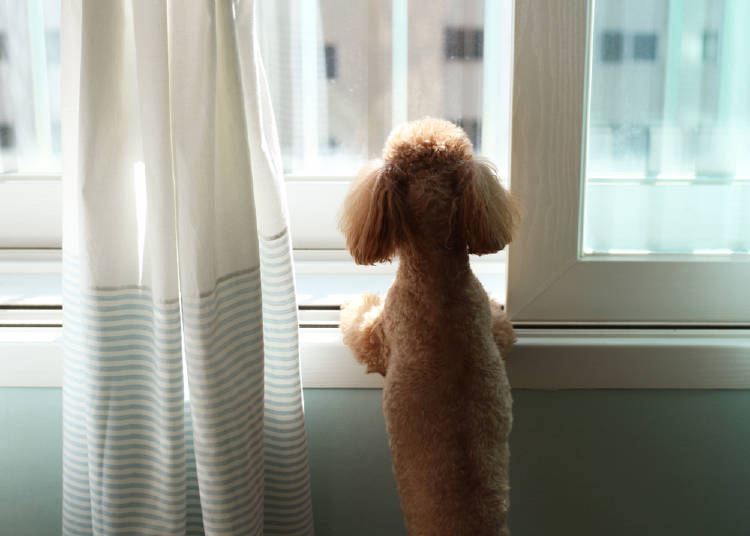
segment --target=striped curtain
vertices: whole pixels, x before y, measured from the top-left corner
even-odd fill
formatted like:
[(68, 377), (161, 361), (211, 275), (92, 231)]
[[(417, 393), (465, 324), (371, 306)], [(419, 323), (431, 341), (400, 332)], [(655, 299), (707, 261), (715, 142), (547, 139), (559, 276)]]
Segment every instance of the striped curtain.
[(63, 533), (72, 535), (111, 534), (307, 535), (313, 532), (307, 453), (298, 353), (297, 311), (277, 136), (254, 31), (253, 1), (218, 0), (62, 0), (62, 100), (64, 171), (64, 240)]

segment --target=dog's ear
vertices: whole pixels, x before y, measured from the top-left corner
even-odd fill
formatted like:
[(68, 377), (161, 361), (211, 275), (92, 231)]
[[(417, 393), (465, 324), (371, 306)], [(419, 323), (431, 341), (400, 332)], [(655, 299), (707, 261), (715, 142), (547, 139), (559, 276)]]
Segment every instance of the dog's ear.
[(519, 218), (519, 210), (515, 201), (500, 183), (494, 167), (489, 161), (479, 158), (473, 158), (463, 162), (457, 171), (460, 190), (459, 223), (469, 253), (481, 255), (500, 251), (510, 242)]
[(346, 239), (347, 247), (357, 264), (373, 264), (377, 262), (390, 261), (395, 254), (399, 241), (403, 236), (405, 223), (404, 198), (398, 182), (398, 169), (391, 165), (381, 165), (377, 162), (371, 162), (361, 170), (347, 194), (339, 222), (339, 227)]

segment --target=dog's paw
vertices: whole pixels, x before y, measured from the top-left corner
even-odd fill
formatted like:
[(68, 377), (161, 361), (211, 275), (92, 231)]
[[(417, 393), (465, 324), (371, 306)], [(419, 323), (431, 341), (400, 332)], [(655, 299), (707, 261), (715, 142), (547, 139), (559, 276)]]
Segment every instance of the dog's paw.
[(341, 306), (340, 324), (341, 328), (345, 333), (350, 330), (360, 328), (367, 324), (372, 322), (382, 308), (382, 297), (371, 293), (365, 293), (352, 300), (345, 303)]
[(494, 340), (500, 351), (502, 359), (506, 359), (516, 339), (512, 325), (501, 305), (490, 299), (490, 305), (492, 317), (492, 328)]
[(351, 349), (357, 361), (368, 365), (367, 372), (377, 372), (386, 374), (382, 363), (381, 349), (382, 327), (378, 328), (376, 324), (383, 309), (383, 301), (381, 297), (373, 294), (364, 294), (342, 306), (340, 324), (344, 344)]

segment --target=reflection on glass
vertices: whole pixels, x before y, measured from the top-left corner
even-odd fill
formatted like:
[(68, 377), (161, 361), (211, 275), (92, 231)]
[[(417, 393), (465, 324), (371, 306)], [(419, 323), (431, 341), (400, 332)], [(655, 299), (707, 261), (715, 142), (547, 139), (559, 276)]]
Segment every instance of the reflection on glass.
[(60, 134), (60, 0), (0, 1), (0, 172), (9, 173), (59, 172), (61, 145)]
[(750, 221), (746, 207), (750, 206), (750, 34), (745, 27), (750, 17), (750, 1), (737, 0), (596, 0), (591, 48), (590, 95), (588, 118), (583, 241), (583, 254), (672, 253), (711, 255), (746, 253), (750, 252)]

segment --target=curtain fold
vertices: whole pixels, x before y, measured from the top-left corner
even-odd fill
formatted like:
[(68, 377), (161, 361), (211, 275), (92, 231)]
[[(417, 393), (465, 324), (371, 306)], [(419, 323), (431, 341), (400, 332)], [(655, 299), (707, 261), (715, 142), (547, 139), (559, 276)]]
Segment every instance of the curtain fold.
[(277, 136), (254, 29), (254, 1), (64, 0), (62, 16), (62, 99), (64, 170), (64, 242), (63, 533), (73, 534), (313, 534), (309, 476), (298, 353), (297, 310)]

